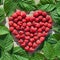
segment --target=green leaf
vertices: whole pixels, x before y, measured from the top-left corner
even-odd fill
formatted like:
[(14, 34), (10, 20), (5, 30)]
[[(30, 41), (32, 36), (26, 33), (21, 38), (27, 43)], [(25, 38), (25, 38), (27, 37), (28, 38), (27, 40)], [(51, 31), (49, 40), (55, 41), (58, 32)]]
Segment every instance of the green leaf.
[(29, 3), (30, 2), (26, 2), (20, 1), (22, 2), (18, 2), (20, 3), (18, 4), (20, 9), (28, 12), (31, 11), (35, 10), (36, 9), (34, 5)]
[(11, 55), (6, 52), (4, 52), (1, 58), (1, 60), (12, 60), (11, 56), (9, 56)]
[(0, 5), (4, 4), (3, 3), (3, 0), (0, 0)]
[(57, 8), (57, 12), (60, 16), (60, 7)]
[(15, 2), (12, 1), (14, 0), (5, 0), (4, 5), (4, 9), (6, 13), (7, 16), (10, 16), (17, 8), (17, 3)]
[(1, 25), (0, 26), (0, 35), (8, 34), (10, 32), (8, 30), (5, 26)]
[(2, 50), (7, 51), (11, 50), (11, 49), (13, 46), (13, 39), (11, 35), (9, 34), (1, 36), (0, 37), (0, 48), (1, 46)]
[(25, 58), (21, 56), (17, 55), (12, 55), (13, 60), (28, 60), (28, 58)]
[(3, 6), (0, 6), (0, 24), (5, 18), (5, 14)]
[(55, 55), (60, 58), (60, 41), (58, 41), (56, 45), (54, 47), (55, 51)]
[(29, 57), (28, 54), (29, 53), (25, 53), (27, 52), (20, 47), (14, 47), (13, 52), (15, 54), (25, 57)]
[(51, 59), (55, 58), (55, 53), (52, 45), (47, 42), (46, 41), (42, 50), (44, 54), (44, 55), (47, 59)]
[(43, 54), (40, 53), (36, 53), (32, 56), (31, 56), (29, 60), (38, 60), (36, 59), (40, 60), (44, 60), (45, 58)]

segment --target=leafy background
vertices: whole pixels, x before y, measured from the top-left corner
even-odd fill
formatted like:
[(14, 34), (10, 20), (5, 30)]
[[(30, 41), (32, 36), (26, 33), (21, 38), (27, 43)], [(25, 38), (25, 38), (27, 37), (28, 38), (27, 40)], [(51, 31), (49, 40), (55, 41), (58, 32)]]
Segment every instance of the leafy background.
[[(0, 9), (0, 60), (60, 60), (60, 0), (40, 0), (38, 4), (35, 3), (35, 0), (0, 0), (0, 6), (1, 4)], [(2, 23), (4, 22), (6, 17), (10, 16), (16, 9), (25, 10), (23, 11), (29, 12), (33, 10), (37, 10), (40, 9), (45, 11), (49, 13), (51, 16), (53, 20), (54, 24), (52, 28), (52, 31), (54, 31), (54, 34), (52, 34), (52, 33), (47, 36), (43, 44), (39, 47), (37, 51), (32, 54), (30, 54), (26, 52), (25, 53), (25, 49), (24, 51), (20, 46), (14, 47), (14, 42), (13, 44), (14, 40), (10, 32), (6, 26), (5, 28), (5, 24)]]

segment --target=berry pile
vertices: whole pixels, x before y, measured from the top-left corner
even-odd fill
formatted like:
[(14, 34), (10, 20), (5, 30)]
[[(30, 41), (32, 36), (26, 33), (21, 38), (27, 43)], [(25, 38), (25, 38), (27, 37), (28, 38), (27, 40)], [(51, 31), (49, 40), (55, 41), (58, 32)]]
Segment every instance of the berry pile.
[(17, 10), (16, 12), (12, 14), (9, 18), (9, 24), (10, 28), (9, 28), (12, 33), (16, 38), (21, 47), (23, 47), (26, 51), (30, 52), (34, 52), (37, 47), (44, 41), (46, 36), (47, 36), (49, 31), (52, 27), (52, 19), (45, 11), (39, 10), (35, 11), (33, 14), (33, 16), (27, 16), (27, 14), (23, 11)]

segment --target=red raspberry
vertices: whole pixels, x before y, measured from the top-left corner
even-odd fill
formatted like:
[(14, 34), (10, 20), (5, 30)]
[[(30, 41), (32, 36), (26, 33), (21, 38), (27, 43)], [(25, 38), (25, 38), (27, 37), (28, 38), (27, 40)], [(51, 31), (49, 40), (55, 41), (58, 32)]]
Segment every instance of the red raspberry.
[(25, 39), (28, 39), (26, 40), (30, 39), (30, 36), (25, 36)]
[(12, 32), (14, 29), (14, 27), (11, 27), (8, 29)]
[(22, 17), (20, 16), (19, 15), (17, 19), (19, 20), (22, 20)]
[(27, 25), (25, 29), (26, 32), (30, 30), (30, 29)]
[(26, 32), (25, 35), (29, 36), (30, 34), (30, 32)]
[(22, 30), (26, 29), (22, 26), (19, 28)]
[(34, 38), (30, 38), (30, 42), (34, 42), (35, 41)]
[(30, 48), (32, 46), (32, 42), (29, 42), (28, 45)]
[(46, 18), (43, 18), (42, 21), (45, 22), (46, 22)]
[(21, 44), (23, 43), (23, 40), (21, 39), (17, 41)]
[(10, 17), (8, 18), (10, 22), (11, 21), (13, 20), (13, 17)]
[(37, 11), (40, 16), (42, 14), (42, 10), (39, 10)]
[(16, 13), (19, 17), (21, 15), (21, 11), (19, 10), (17, 10)]
[(34, 48), (30, 47), (29, 52), (34, 52)]
[(38, 45), (41, 43), (40, 40), (37, 40), (36, 43)]
[(22, 22), (25, 23), (26, 21), (26, 19), (22, 19)]
[(18, 33), (15, 37), (18, 39), (20, 39), (20, 35)]
[(48, 32), (50, 29), (47, 27), (46, 26), (45, 32)]
[(23, 10), (21, 13), (22, 18), (25, 18), (26, 16), (26, 14)]
[(27, 25), (28, 26), (30, 27), (32, 24), (31, 22), (28, 22)]
[(21, 37), (20, 38), (24, 39), (25, 37), (25, 35), (23, 34), (19, 36)]
[(13, 13), (12, 17), (15, 18), (17, 17), (17, 14), (15, 13)]
[(12, 32), (15, 36), (16, 35), (18, 34), (17, 30), (13, 30)]
[(41, 28), (42, 30), (46, 30), (44, 29), (47, 27), (43, 26)]
[(14, 22), (17, 23), (18, 21), (17, 17), (15, 20), (14, 18)]
[(9, 21), (9, 26), (12, 26), (13, 25), (13, 21)]
[(50, 24), (48, 24), (48, 28), (51, 28), (53, 26)]
[(38, 12), (34, 12), (33, 16), (36, 17), (40, 16), (39, 15), (39, 13)]
[(28, 16), (24, 19), (26, 19), (26, 21), (30, 21), (30, 16)]
[(22, 22), (20, 21), (19, 20), (17, 24), (20, 26), (22, 25)]
[(36, 48), (38, 45), (34, 42), (33, 44), (33, 48)]
[(45, 39), (45, 37), (40, 37), (40, 42), (42, 43)]
[(32, 16), (30, 19), (30, 21), (34, 21), (35, 19), (36, 18)]
[(44, 23), (42, 22), (40, 22), (40, 26), (44, 26)]
[(34, 40), (37, 40), (38, 38), (38, 36), (34, 36)]
[(16, 29), (17, 25), (16, 23), (15, 23), (13, 23), (13, 27), (15, 27)]
[(20, 28), (19, 24), (16, 28), (16, 30), (19, 30)]
[(23, 31), (19, 31), (20, 36), (21, 35), (25, 33)]
[(38, 17), (40, 21), (43, 19), (43, 16), (40, 16)]
[(25, 46), (27, 47), (23, 48), (27, 51), (29, 51), (29, 46)]
[(31, 37), (35, 36), (31, 33), (30, 36)]
[(24, 40), (25, 44), (26, 43), (30, 42), (28, 40)]
[(48, 22), (52, 24), (52, 19), (48, 21)]
[(46, 12), (42, 12), (42, 14), (45, 18), (47, 14)]
[(42, 29), (40, 28), (39, 27), (38, 32), (42, 32)]
[(38, 22), (39, 22), (39, 18), (35, 18), (35, 21)]
[(35, 34), (34, 32), (34, 36), (37, 36), (37, 31)]
[(38, 37), (42, 37), (44, 35), (42, 33), (38, 33)]
[(25, 43), (24, 41), (21, 45), (23, 48), (27, 45)]
[(45, 21), (44, 26), (47, 27), (48, 25), (47, 21), (46, 23)]
[(46, 17), (47, 22), (49, 20), (50, 20), (51, 17), (48, 15)]

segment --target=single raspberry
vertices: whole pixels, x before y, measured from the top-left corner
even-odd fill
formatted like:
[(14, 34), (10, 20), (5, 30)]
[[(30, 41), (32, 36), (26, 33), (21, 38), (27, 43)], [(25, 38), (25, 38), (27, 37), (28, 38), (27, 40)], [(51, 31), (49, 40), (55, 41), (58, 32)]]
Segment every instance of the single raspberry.
[(25, 46), (27, 47), (23, 48), (27, 51), (29, 51), (29, 46)]
[(36, 48), (38, 45), (34, 42), (33, 44), (33, 48)]
[(43, 18), (42, 21), (45, 22), (46, 22), (46, 18)]
[(21, 39), (17, 41), (21, 44), (23, 43), (23, 40)]
[(30, 38), (30, 42), (34, 42), (35, 41), (34, 38)]
[(21, 15), (21, 11), (20, 10), (16, 10), (16, 13), (19, 17)]
[(12, 32), (14, 29), (14, 27), (11, 27), (8, 29)]
[(10, 22), (11, 21), (13, 20), (13, 17), (10, 17), (8, 18)]
[(32, 42), (29, 42), (28, 45), (30, 48), (32, 46)]
[(40, 21), (43, 19), (43, 16), (40, 16), (38, 17)]
[(9, 26), (12, 26), (13, 25), (13, 21), (9, 21)]
[(41, 43), (40, 40), (37, 40), (36, 43), (38, 45)]
[(28, 26), (30, 27), (32, 24), (31, 22), (28, 22), (27, 25)]
[(13, 30), (12, 32), (15, 36), (16, 35), (18, 34), (17, 30)]
[(46, 27), (45, 32), (48, 32), (50, 29), (51, 28)]
[(15, 13), (13, 13), (12, 17), (15, 18), (17, 17), (17, 14)]
[(45, 18), (47, 15), (47, 13), (46, 12), (42, 12), (42, 14)]
[(40, 16), (39, 15), (39, 13), (38, 12), (34, 12), (33, 16), (36, 17)]
[(34, 48), (30, 47), (29, 52), (34, 52)]
[(45, 37), (40, 37), (40, 42), (42, 43), (45, 39)]
[(17, 19), (19, 20), (22, 20), (22, 17), (20, 16), (19, 15)]
[(39, 15), (42, 15), (42, 10), (39, 10), (37, 11)]

